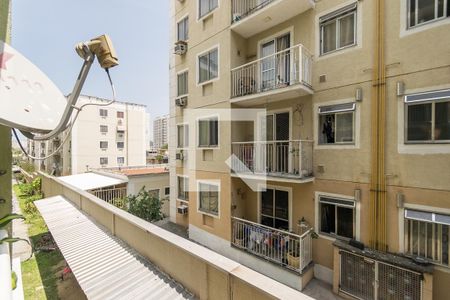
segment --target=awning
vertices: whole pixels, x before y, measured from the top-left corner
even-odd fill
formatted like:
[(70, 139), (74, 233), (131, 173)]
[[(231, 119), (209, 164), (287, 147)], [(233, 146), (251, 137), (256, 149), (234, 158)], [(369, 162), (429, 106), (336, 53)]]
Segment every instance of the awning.
[(189, 299), (194, 297), (179, 284), (161, 272), (153, 265), (138, 254), (135, 250), (113, 235), (109, 231), (93, 222), (89, 217), (78, 210), (72, 203), (61, 196), (56, 196), (34, 202), (45, 221), (51, 233), (74, 275), (88, 299)]
[(58, 179), (66, 183), (85, 191), (95, 189), (122, 184), (128, 181), (95, 173), (89, 172), (90, 173), (85, 173), (74, 175), (58, 177)]

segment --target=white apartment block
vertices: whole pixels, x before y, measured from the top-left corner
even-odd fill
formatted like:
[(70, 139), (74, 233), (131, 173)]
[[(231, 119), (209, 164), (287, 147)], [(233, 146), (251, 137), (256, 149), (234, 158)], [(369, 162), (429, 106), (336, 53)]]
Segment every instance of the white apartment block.
[(156, 149), (160, 149), (164, 145), (168, 144), (168, 129), (169, 115), (166, 115), (158, 117), (153, 121), (153, 140), (154, 144), (153, 145)]
[[(123, 102), (116, 102), (110, 105), (102, 106), (111, 100), (81, 95), (77, 103), (77, 107), (89, 103), (98, 105), (84, 106), (74, 125), (70, 136), (58, 154), (43, 161), (34, 161), (37, 169), (56, 175), (66, 175), (82, 173), (90, 169), (96, 169), (106, 167), (141, 166), (146, 164), (146, 151), (148, 138), (147, 133), (148, 115), (145, 105)], [(51, 153), (57, 149), (67, 133), (65, 132), (57, 138), (50, 141), (29, 143), (29, 150), (34, 156), (43, 157)]]

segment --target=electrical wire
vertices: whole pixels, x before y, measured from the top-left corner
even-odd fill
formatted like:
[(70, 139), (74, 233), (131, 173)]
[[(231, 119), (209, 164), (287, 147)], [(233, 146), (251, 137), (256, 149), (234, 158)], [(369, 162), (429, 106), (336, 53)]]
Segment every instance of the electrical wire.
[(62, 142), (55, 151), (48, 155), (43, 157), (36, 157), (31, 155), (26, 151), (21, 142), (18, 136), (16, 129), (12, 128), (13, 133), (23, 153), (29, 158), (35, 160), (45, 160), (57, 154), (61, 149), (67, 141), (72, 131), (74, 124), (83, 108), (89, 106), (108, 106), (116, 102), (116, 93), (114, 85), (107, 67), (105, 70), (107, 74), (111, 88), (112, 94), (112, 100), (106, 103), (87, 103), (75, 108), (76, 112), (70, 124), (67, 128), (68, 128), (67, 134), (64, 138)]

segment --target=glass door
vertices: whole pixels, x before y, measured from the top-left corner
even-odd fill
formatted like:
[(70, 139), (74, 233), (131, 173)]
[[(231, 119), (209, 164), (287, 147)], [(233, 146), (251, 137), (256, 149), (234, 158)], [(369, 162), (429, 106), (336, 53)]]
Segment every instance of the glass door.
[(267, 226), (279, 229), (285, 230), (289, 230), (289, 193), (285, 191), (273, 189), (268, 189), (264, 192), (261, 192), (261, 207), (260, 216), (261, 224)]
[(276, 164), (276, 173), (289, 173), (289, 150), (290, 128), (290, 119), (289, 112), (281, 113), (275, 114), (275, 127), (274, 133), (276, 142), (275, 146)]
[(290, 34), (286, 34), (269, 41), (263, 44), (261, 50), (261, 57), (263, 58), (261, 62), (261, 89), (262, 91), (275, 88), (281, 86), (288, 85), (290, 81), (290, 51), (282, 51), (290, 48)]
[(266, 90), (273, 86), (275, 81), (275, 61), (274, 56), (275, 52), (275, 41), (273, 40), (262, 45), (261, 54), (262, 59), (261, 64), (261, 90)]

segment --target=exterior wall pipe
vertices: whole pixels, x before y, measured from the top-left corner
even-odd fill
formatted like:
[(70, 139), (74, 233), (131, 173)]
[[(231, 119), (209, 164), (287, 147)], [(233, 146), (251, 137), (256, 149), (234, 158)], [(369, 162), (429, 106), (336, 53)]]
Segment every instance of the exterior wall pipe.
[(386, 103), (386, 99), (385, 95), (386, 91), (386, 81), (384, 49), (384, 24), (385, 20), (384, 15), (384, 0), (376, 0), (375, 35), (375, 49), (372, 88), (372, 105), (371, 114), (372, 120), (371, 137), (372, 141), (371, 150), (371, 163), (370, 218), (370, 232), (369, 243), (371, 247), (381, 251), (387, 251), (386, 234), (386, 192), (385, 169), (385, 149)]

